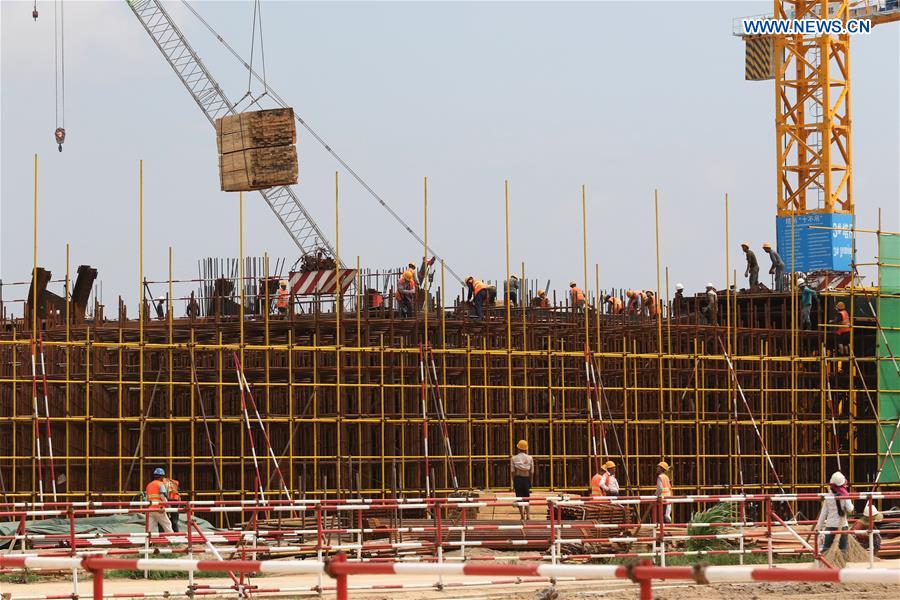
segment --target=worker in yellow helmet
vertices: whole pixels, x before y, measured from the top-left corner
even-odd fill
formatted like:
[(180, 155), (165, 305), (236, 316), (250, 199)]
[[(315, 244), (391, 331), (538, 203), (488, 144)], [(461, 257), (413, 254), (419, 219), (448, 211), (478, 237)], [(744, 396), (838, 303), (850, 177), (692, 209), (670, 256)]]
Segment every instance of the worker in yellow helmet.
[(469, 276), (466, 280), (467, 292), (467, 302), (471, 302), (475, 311), (477, 320), (484, 320), (483, 306), (487, 303), (489, 290), (487, 285), (483, 282), (474, 278), (473, 276)]
[[(673, 490), (671, 482), (667, 473), (670, 469), (669, 465), (664, 461), (660, 461), (657, 466), (657, 475), (656, 495), (659, 499), (673, 496)], [(665, 504), (664, 513), (664, 523), (672, 523), (672, 504)]]
[(279, 313), (283, 315), (287, 313), (290, 296), (290, 292), (288, 289), (288, 281), (282, 278), (279, 282), (279, 287), (277, 291), (276, 302), (276, 308)]
[(583, 310), (585, 305), (585, 295), (582, 289), (577, 286), (577, 282), (573, 280), (569, 285), (569, 295), (572, 308), (577, 311)]
[(528, 453), (528, 442), (522, 438), (516, 445), (517, 453), (512, 456), (511, 461), (511, 473), (513, 477), (513, 486), (516, 496), (522, 504), (518, 506), (521, 518), (524, 521), (528, 519), (530, 515), (529, 506), (527, 502), (530, 495), (533, 473), (534, 475), (534, 460)]
[(532, 301), (532, 306), (539, 308), (549, 308), (549, 301), (546, 294), (546, 291), (542, 289), (537, 290), (537, 295)]
[(599, 483), (599, 486), (604, 495), (611, 496), (618, 496), (620, 492), (619, 489), (619, 484), (616, 477), (616, 464), (610, 460), (602, 465), (602, 467), (604, 474)]

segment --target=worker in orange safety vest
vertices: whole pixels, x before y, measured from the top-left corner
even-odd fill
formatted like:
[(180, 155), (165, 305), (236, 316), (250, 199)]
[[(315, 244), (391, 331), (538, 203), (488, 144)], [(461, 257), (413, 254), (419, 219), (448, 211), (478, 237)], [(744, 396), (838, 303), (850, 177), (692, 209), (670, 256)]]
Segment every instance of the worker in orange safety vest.
[(145, 491), (147, 500), (150, 504), (150, 509), (147, 514), (147, 521), (148, 533), (153, 534), (156, 527), (166, 533), (173, 533), (172, 524), (165, 511), (168, 492), (166, 485), (164, 481), (165, 475), (164, 469), (160, 468), (156, 468), (153, 473), (153, 478), (147, 485)]
[(579, 311), (584, 309), (585, 303), (585, 293), (577, 286), (577, 282), (573, 280), (569, 285), (569, 295), (572, 308)]
[[(671, 467), (664, 461), (660, 461), (657, 466), (657, 474), (658, 474), (656, 490), (656, 495), (659, 499), (673, 496), (673, 490), (671, 482), (667, 473)], [(665, 504), (664, 515), (664, 523), (672, 523), (672, 504)]]
[[(169, 478), (164, 476), (163, 481), (166, 487), (168, 501), (172, 502), (176, 502), (180, 501), (180, 484), (178, 480)], [(168, 514), (172, 525), (173, 532), (179, 532), (179, 514), (177, 510)]]
[(276, 309), (281, 314), (286, 314), (287, 312), (290, 296), (290, 292), (288, 289), (288, 281), (284, 279), (279, 281), (279, 287), (277, 291), (276, 302)]
[(839, 354), (845, 355), (849, 354), (850, 321), (850, 317), (844, 302), (840, 301), (835, 304), (836, 317), (831, 323), (839, 326), (834, 330), (835, 338), (834, 345)]
[(401, 317), (413, 317), (416, 292), (415, 272), (414, 267), (408, 269), (403, 272), (398, 283), (398, 288), (396, 296), (399, 302), (399, 312)]
[(609, 314), (617, 315), (623, 313), (623, 303), (621, 299), (617, 297), (611, 295), (607, 295), (605, 300), (608, 305)]
[(483, 282), (474, 278), (473, 276), (469, 276), (465, 282), (468, 290), (467, 297), (467, 302), (472, 302), (478, 321), (484, 319), (483, 307), (487, 300), (488, 296), (488, 286)]

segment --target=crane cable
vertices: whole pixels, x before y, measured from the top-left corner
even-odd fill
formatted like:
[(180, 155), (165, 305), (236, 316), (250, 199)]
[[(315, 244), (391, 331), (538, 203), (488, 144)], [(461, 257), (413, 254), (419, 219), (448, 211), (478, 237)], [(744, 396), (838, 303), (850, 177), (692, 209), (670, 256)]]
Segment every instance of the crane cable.
[(65, 66), (64, 23), (64, 11), (63, 0), (55, 0), (54, 5), (54, 42), (55, 112), (56, 127), (54, 137), (60, 152), (66, 137), (65, 122)]
[[(416, 233), (358, 173), (348, 165), (342, 157), (295, 111), (295, 118), (307, 131), (376, 201), (420, 244), (425, 246), (425, 240)], [(181, 0), (188, 9), (221, 44), (227, 49), (232, 56), (246, 68), (252, 77), (265, 84), (265, 79), (258, 74), (252, 67), (193, 7), (187, 0)], [(443, 261), (445, 269), (463, 286), (465, 281), (443, 259), (432, 247), (428, 246), (426, 250), (431, 252), (437, 260)], [(276, 103), (283, 107), (289, 106), (277, 92), (270, 87), (266, 86), (266, 93), (272, 97)]]

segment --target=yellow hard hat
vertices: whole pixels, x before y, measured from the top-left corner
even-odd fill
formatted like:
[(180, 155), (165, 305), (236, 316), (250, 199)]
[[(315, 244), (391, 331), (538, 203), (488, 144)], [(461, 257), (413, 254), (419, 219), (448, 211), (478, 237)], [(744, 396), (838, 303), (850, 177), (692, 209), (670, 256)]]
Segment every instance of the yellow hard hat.
[(542, 296), (546, 294), (545, 290), (541, 289), (540, 288), (537, 292), (538, 297), (539, 296)]
[(279, 281), (279, 285), (282, 286), (286, 286), (288, 283), (288, 281), (284, 279), (282, 279)]
[(840, 301), (835, 304), (835, 308), (838, 310), (844, 310), (846, 307), (844, 302)]
[(403, 274), (403, 278), (407, 280), (412, 280), (414, 276), (413, 272), (410, 270), (405, 270)]
[(516, 448), (522, 451), (527, 451), (528, 449), (528, 442), (523, 439), (518, 441)]
[(771, 249), (771, 243), (767, 242), (766, 242), (762, 244), (762, 248), (765, 249)]
[(668, 471), (670, 467), (669, 466), (667, 462), (663, 461), (660, 461), (657, 466), (662, 468), (667, 471)]
[(603, 464), (602, 467), (603, 469), (608, 470), (612, 468), (615, 468), (616, 466), (614, 462), (610, 460)]
[(634, 291), (629, 289), (629, 290), (626, 291), (626, 296), (629, 297), (629, 298), (634, 296)]

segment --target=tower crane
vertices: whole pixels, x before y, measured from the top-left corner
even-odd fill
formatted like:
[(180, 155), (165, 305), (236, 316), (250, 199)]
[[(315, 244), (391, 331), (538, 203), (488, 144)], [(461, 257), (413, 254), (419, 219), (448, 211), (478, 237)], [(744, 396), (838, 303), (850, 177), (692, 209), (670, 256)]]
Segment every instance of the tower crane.
[[(850, 55), (850, 35), (846, 33), (753, 35), (745, 35), (736, 20), (734, 32), (745, 40), (745, 78), (749, 80), (774, 80), (775, 103), (777, 208), (776, 225), (778, 250), (787, 265), (793, 264), (796, 271), (819, 271), (844, 272), (853, 270), (852, 241), (850, 236), (855, 210), (853, 193)], [(774, 0), (774, 13), (761, 18), (808, 20), (840, 20), (846, 26), (848, 19), (868, 19), (872, 26), (900, 20), (899, 0)]]
[[(236, 103), (229, 98), (159, 0), (126, 0), (127, 4), (211, 124), (219, 117), (240, 112)], [(258, 190), (303, 255), (312, 254), (324, 248), (329, 256), (336, 257), (332, 245), (301, 202), (293, 188), (290, 185)], [(365, 188), (418, 243), (424, 246), (424, 240), (297, 114), (298, 121), (338, 162), (345, 170)], [(264, 81), (196, 12), (186, 1), (187, 7), (247, 69), (252, 77)], [(288, 105), (268, 84), (265, 98), (281, 107)], [(462, 279), (445, 263), (446, 270), (462, 284)], [(263, 98), (249, 98), (252, 104), (259, 106)], [(427, 250), (437, 258), (442, 258), (429, 246)]]

